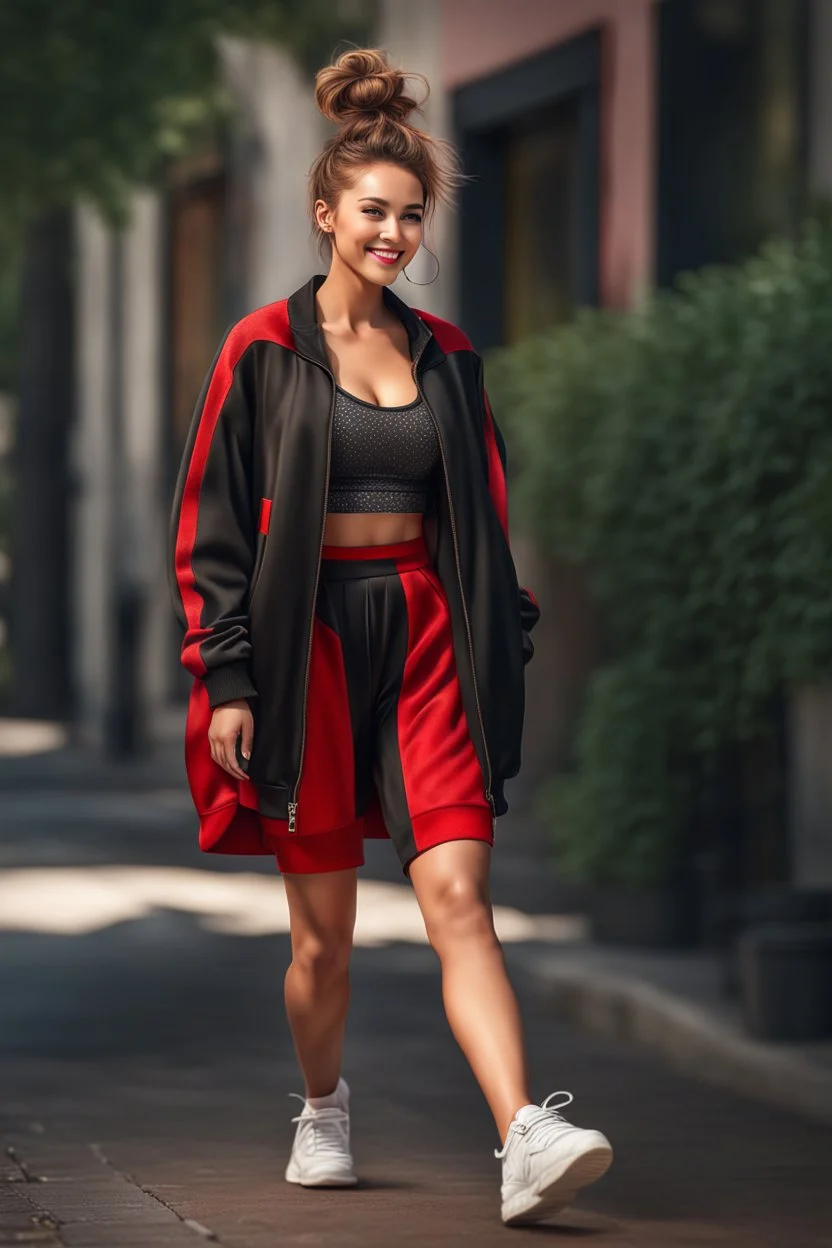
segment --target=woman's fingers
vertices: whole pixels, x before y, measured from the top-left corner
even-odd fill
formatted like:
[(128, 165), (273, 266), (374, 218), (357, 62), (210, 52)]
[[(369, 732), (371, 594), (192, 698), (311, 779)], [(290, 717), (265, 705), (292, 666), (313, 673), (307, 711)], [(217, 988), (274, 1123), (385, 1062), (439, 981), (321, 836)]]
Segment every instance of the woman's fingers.
[(239, 779), (247, 779), (246, 773), (238, 765), (236, 755), (236, 745), (239, 734), (239, 730), (232, 733), (227, 733), (222, 740), (222, 758), (221, 763), (229, 773)]
[(250, 756), (253, 737), (253, 717), (248, 707), (242, 712), (237, 707), (221, 706), (215, 710), (208, 736), (212, 760), (238, 779), (248, 779), (247, 773), (238, 760), (237, 749), (240, 738), (240, 751), (244, 758)]
[(239, 766), (236, 760), (236, 744), (238, 733), (227, 733), (221, 737), (209, 737), (209, 743), (212, 760), (236, 778), (247, 779), (247, 775)]
[(243, 722), (241, 736), (241, 752), (246, 760), (250, 759), (253, 741), (253, 717), (249, 716)]

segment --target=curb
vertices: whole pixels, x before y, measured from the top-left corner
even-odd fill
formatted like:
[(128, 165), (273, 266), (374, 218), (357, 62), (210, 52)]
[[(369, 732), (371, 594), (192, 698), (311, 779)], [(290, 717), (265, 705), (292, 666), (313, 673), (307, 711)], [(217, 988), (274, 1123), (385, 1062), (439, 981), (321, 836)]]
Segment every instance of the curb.
[(634, 1042), (662, 1055), (681, 1071), (741, 1095), (832, 1125), (832, 1059), (827, 1067), (793, 1045), (776, 1045), (745, 1036), (725, 1017), (635, 976), (610, 972), (598, 966), (567, 965), (561, 958), (556, 965), (551, 956), (531, 953), (524, 963), (563, 1017), (594, 1032)]

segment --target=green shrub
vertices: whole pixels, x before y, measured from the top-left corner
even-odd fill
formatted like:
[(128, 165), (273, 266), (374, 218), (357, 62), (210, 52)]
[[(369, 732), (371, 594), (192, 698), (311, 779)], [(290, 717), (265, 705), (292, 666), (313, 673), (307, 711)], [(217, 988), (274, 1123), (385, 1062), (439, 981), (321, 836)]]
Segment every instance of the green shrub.
[(636, 662), (599, 668), (590, 680), (585, 709), (575, 743), (579, 766), (575, 775), (551, 776), (536, 794), (536, 811), (550, 827), (559, 867), (565, 876), (577, 882), (618, 883), (637, 885), (661, 884), (680, 862), (689, 807), (689, 779), (683, 760), (676, 755), (674, 688), (672, 680)]
[[(654, 673), (672, 693), (674, 744), (690, 775), (727, 745), (768, 732), (772, 697), (795, 682), (829, 680), (832, 667), (832, 229), (815, 221), (794, 242), (774, 241), (742, 266), (707, 269), (684, 278), (676, 291), (656, 293), (633, 313), (587, 312), (569, 326), (491, 355), (487, 364), (489, 388), (513, 451), (513, 514), (551, 553), (584, 565), (602, 607), (614, 654), (631, 670)], [(566, 783), (557, 841), (563, 857), (569, 838), (627, 845), (647, 817), (638, 789), (624, 783), (634, 744), (622, 736), (601, 748), (597, 719), (612, 694), (596, 679), (590, 692), (578, 746), (579, 778)], [(650, 697), (643, 702), (634, 693), (630, 733), (658, 749)], [(591, 830), (603, 793), (609, 826)], [(658, 759), (642, 762), (642, 774), (658, 777)], [(618, 814), (611, 793), (619, 784)]]

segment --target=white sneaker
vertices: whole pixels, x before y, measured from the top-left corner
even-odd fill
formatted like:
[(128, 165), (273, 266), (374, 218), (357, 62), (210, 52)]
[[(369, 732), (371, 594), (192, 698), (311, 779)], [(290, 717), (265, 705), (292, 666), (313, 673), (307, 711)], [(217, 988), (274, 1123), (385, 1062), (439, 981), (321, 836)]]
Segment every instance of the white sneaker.
[(349, 1140), (349, 1088), (344, 1079), (340, 1078), (337, 1087), (337, 1106), (313, 1109), (302, 1095), (293, 1093), (288, 1094), (304, 1102), (304, 1110), (291, 1121), (298, 1124), (290, 1158), (285, 1174), (286, 1181), (307, 1186), (348, 1186), (357, 1183), (357, 1178), (354, 1172)]
[(613, 1153), (610, 1141), (599, 1131), (579, 1128), (570, 1123), (548, 1104), (554, 1096), (565, 1095), (569, 1099), (561, 1104), (562, 1108), (573, 1100), (572, 1093), (555, 1092), (540, 1105), (529, 1104), (521, 1107), (513, 1119), (503, 1148), (495, 1151), (495, 1157), (502, 1158), (502, 1221), (508, 1225), (536, 1222), (550, 1216), (570, 1203), (578, 1190), (600, 1178), (611, 1165)]

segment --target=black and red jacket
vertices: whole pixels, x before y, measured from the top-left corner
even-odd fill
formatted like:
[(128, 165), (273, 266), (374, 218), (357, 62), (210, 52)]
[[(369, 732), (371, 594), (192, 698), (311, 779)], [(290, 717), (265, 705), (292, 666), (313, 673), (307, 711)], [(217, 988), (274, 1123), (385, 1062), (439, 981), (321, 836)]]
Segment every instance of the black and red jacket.
[[(304, 747), (309, 660), (328, 491), (335, 382), (316, 317), (315, 294), (325, 277), (318, 273), (292, 295), (252, 312), (227, 330), (198, 399), (174, 493), (169, 542), (169, 580), (176, 615), (185, 633), (180, 658), (193, 677), (186, 729), (186, 766), (204, 850), (237, 853), (273, 853), (263, 830), (293, 831)], [(534, 653), (529, 632), (540, 616), (533, 594), (519, 587), (509, 543), (504, 441), (491, 412), (484, 385), (482, 360), (462, 331), (446, 320), (411, 308), (388, 288), (383, 289), (385, 304), (401, 318), (408, 332), (414, 380), (434, 419), (442, 453), (435, 516), (424, 518), (425, 540), (450, 606), (455, 658), (467, 719), (495, 816), (506, 812), (503, 781), (519, 772), (525, 699), (524, 666)], [(242, 697), (250, 698), (255, 730), (246, 781), (239, 781), (211, 759), (207, 736), (213, 706)]]

